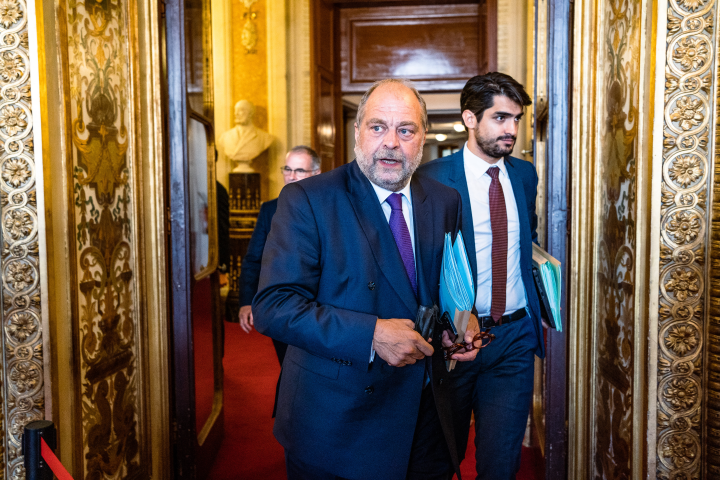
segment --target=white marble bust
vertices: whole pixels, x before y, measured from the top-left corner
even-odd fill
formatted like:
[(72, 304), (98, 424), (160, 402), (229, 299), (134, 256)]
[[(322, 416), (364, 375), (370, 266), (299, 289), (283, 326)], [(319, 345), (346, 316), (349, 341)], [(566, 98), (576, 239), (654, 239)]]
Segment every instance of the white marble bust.
[(241, 100), (235, 104), (235, 127), (221, 135), (218, 144), (220, 150), (234, 165), (232, 172), (250, 173), (255, 172), (250, 165), (251, 161), (257, 157), (270, 146), (273, 140), (272, 135), (255, 127), (253, 123), (254, 105), (246, 100)]

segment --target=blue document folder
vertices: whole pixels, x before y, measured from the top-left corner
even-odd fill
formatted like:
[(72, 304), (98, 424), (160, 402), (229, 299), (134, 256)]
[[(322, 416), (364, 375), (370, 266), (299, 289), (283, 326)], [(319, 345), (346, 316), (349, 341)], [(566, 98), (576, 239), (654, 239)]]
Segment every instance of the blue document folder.
[(560, 305), (562, 284), (561, 275), (561, 263), (547, 252), (534, 243), (533, 246), (533, 272), (536, 289), (540, 303), (542, 317), (548, 322), (549, 326), (561, 332), (562, 328)]
[(446, 232), (440, 278), (440, 307), (443, 312), (447, 312), (452, 319), (456, 311), (471, 311), (474, 301), (474, 283), (468, 257), (461, 232), (459, 232), (453, 245), (451, 234)]

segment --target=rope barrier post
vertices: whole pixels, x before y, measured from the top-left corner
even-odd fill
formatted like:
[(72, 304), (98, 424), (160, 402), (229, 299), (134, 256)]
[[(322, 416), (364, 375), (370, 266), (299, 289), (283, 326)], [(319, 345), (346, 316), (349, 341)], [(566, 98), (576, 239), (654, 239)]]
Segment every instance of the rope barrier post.
[(56, 429), (53, 422), (45, 420), (37, 420), (29, 423), (25, 426), (22, 441), (22, 449), (24, 457), (24, 463), (27, 480), (53, 480), (53, 473), (47, 462), (43, 459), (41, 445), (41, 439), (44, 439), (47, 445), (53, 450), (56, 448)]

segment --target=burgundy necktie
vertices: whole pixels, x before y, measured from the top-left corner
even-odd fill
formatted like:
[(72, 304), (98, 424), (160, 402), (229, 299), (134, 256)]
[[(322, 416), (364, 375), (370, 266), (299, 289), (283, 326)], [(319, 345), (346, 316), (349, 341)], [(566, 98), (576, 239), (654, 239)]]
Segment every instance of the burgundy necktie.
[(489, 190), (489, 202), (492, 237), (492, 279), (491, 316), (496, 323), (501, 323), (501, 318), (505, 312), (506, 302), (507, 270), (508, 232), (507, 214), (503, 190), (499, 180), (500, 168), (492, 167), (487, 170), (488, 175), (492, 178)]
[(402, 210), (402, 194), (397, 193), (393, 193), (385, 200), (391, 207), (391, 213), (389, 221), (389, 225), (402, 259), (406, 271), (415, 295), (417, 296), (417, 287), (415, 267), (414, 256), (410, 234)]

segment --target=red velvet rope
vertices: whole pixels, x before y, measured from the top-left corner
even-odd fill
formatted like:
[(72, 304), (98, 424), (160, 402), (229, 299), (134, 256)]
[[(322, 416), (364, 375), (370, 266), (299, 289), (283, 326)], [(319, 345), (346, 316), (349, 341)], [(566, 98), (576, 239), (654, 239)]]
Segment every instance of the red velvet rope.
[(48, 465), (59, 480), (73, 480), (72, 476), (68, 472), (54, 453), (50, 448), (41, 436), (41, 454), (44, 460)]

